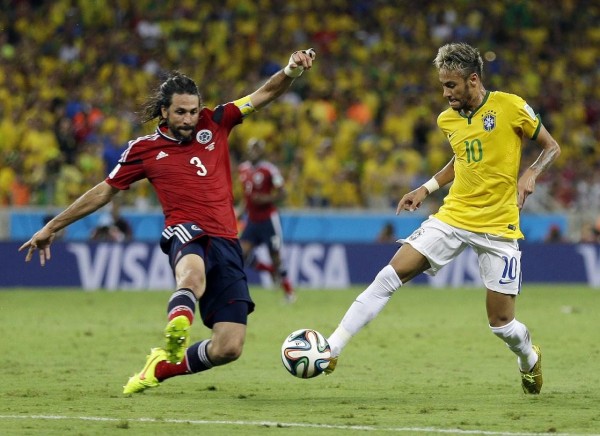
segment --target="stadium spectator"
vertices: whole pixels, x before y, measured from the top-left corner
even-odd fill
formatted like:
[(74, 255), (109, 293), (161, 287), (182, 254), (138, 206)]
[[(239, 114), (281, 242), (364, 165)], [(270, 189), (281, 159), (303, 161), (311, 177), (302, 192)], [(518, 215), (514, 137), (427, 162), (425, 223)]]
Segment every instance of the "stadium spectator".
[[(243, 267), (243, 258), (237, 235), (237, 224), (234, 211), (228, 140), (229, 132), (247, 116), (267, 105), (285, 92), (294, 80), (311, 67), (315, 53), (311, 50), (293, 52), (287, 65), (251, 94), (210, 110), (204, 107), (197, 85), (191, 78), (174, 71), (149, 98), (144, 108), (144, 121), (159, 120), (154, 134), (132, 140), (119, 163), (106, 179), (88, 191), (50, 221), (18, 249), (27, 250), (26, 261), (30, 261), (37, 249), (42, 266), (50, 259), (50, 246), (58, 231), (105, 205), (121, 190), (127, 189), (135, 182), (146, 178), (151, 181), (163, 206), (166, 227), (161, 237), (161, 248), (169, 257), (177, 288), (170, 297), (167, 308), (168, 321), (165, 330), (166, 345), (152, 349), (142, 370), (130, 378), (124, 387), (124, 394), (136, 393), (158, 385), (164, 380), (174, 376), (201, 372), (237, 360), (241, 354), (246, 334), (247, 315), (254, 309)], [(202, 321), (212, 332), (211, 338), (189, 345), (190, 327), (194, 319), (197, 301)]]
[[(240, 236), (240, 242), (246, 264), (258, 271), (265, 271), (271, 274), (274, 282), (282, 287), (287, 302), (292, 303), (296, 301), (296, 295), (287, 274), (287, 268), (282, 255), (283, 245), (283, 234), (281, 222), (278, 211), (278, 205), (285, 197), (284, 180), (279, 170), (273, 163), (266, 160), (266, 143), (263, 139), (252, 138), (247, 142), (248, 159), (239, 165), (238, 170), (243, 193), (243, 206), (237, 215), (246, 217), (243, 230)], [(258, 259), (255, 250), (260, 245), (267, 247), (272, 263), (266, 263)]]
[(102, 150), (102, 157), (105, 171), (107, 175), (117, 164), (122, 154), (126, 149), (126, 147), (120, 143), (120, 125), (117, 121), (112, 127), (112, 130), (105, 134), (102, 138), (103, 149)]
[[(517, 355), (523, 391), (530, 394), (538, 394), (542, 388), (541, 349), (533, 344), (527, 327), (515, 318), (515, 300), (520, 291), (520, 253), (517, 240), (523, 237), (519, 227), (519, 211), (528, 196), (534, 192), (536, 178), (560, 155), (560, 147), (543, 125), (540, 119), (526, 102), (518, 96), (498, 91), (487, 91), (482, 82), (483, 61), (478, 50), (465, 43), (451, 43), (440, 47), (434, 61), (445, 98), (450, 106), (438, 116), (438, 125), (450, 143), (454, 155), (446, 166), (420, 187), (404, 195), (398, 203), (397, 212), (418, 210), (425, 198), (441, 186), (453, 183), (442, 207), (407, 238), (388, 264), (378, 274), (370, 286), (358, 296), (328, 340), (331, 347), (331, 359), (326, 372), (330, 373), (335, 369), (340, 353), (354, 335), (379, 314), (396, 290), (420, 273), (435, 274), (470, 245), (477, 254), (481, 276), (486, 288), (486, 307), (490, 329)], [(537, 160), (518, 177), (523, 137), (534, 139), (542, 150)]]
[(335, 186), (330, 180), (333, 175), (337, 174), (340, 170), (340, 163), (334, 152), (332, 140), (325, 137), (317, 147), (316, 153), (305, 153), (304, 156), (303, 182), (307, 200), (307, 205), (311, 207), (329, 207), (332, 203), (332, 197), (334, 196)]
[(133, 231), (127, 219), (124, 218), (120, 213), (120, 197), (115, 197), (109, 205), (105, 206), (105, 208), (110, 209), (105, 211), (100, 215), (97, 226), (93, 230), (90, 239), (97, 242), (101, 241), (106, 242), (130, 242), (133, 236)]
[(369, 209), (388, 209), (392, 200), (390, 195), (391, 185), (390, 181), (396, 173), (396, 169), (390, 156), (393, 145), (392, 141), (382, 139), (378, 136), (366, 138), (360, 145), (363, 158), (362, 161), (362, 176), (360, 180), (360, 187), (361, 191), (368, 194), (365, 199), (366, 205)]
[(336, 173), (332, 175), (335, 182), (336, 189), (332, 192), (331, 199), (331, 206), (337, 208), (351, 208), (361, 204), (361, 197), (359, 189), (357, 167), (354, 162), (347, 162), (340, 166), (340, 167)]
[(396, 233), (394, 225), (392, 222), (386, 222), (381, 229), (376, 238), (376, 242), (381, 243), (392, 243), (397, 241)]
[(125, 239), (125, 235), (121, 231), (114, 223), (110, 214), (106, 213), (101, 215), (98, 222), (97, 226), (93, 229), (89, 239), (96, 242), (123, 242)]
[(62, 163), (71, 165), (75, 163), (78, 150), (78, 146), (74, 136), (72, 120), (69, 117), (61, 116), (57, 118), (54, 127), (54, 132), (59, 145), (61, 162)]
[(27, 122), (27, 128), (21, 138), (21, 145), (22, 149), (27, 151), (22, 161), (23, 180), (27, 186), (31, 193), (31, 202), (35, 204), (45, 204), (52, 195), (54, 188), (55, 172), (57, 167), (55, 163), (59, 158), (59, 146), (52, 128), (50, 118), (44, 117), (41, 110), (33, 110), (29, 115)]
[(555, 224), (551, 225), (547, 233), (544, 238), (544, 242), (547, 243), (558, 243), (565, 242), (564, 236), (562, 231), (559, 225)]
[[(600, 175), (600, 96), (598, 92), (598, 62), (600, 50), (600, 4), (586, 0), (553, 3), (550, 9), (545, 1), (498, 2), (488, 8), (471, 2), (398, 2), (380, 1), (347, 3), (289, 0), (284, 9), (274, 0), (223, 6), (222, 2), (203, 2), (201, 9), (178, 1), (123, 0), (104, 8), (104, 3), (58, 0), (50, 2), (17, 1), (0, 18), (0, 124), (0, 198), (10, 206), (9, 180), (14, 178), (10, 167), (19, 168), (15, 160), (28, 161), (37, 151), (20, 146), (31, 108), (47, 108), (48, 101), (63, 100), (68, 121), (58, 123), (59, 112), (49, 110), (49, 126), (61, 125), (63, 136), (59, 139), (60, 153), (66, 152), (65, 160), (74, 164), (85, 146), (72, 147), (75, 123), (80, 136), (115, 115), (124, 123), (128, 138), (150, 133), (137, 126), (133, 104), (142, 97), (161, 71), (192, 68), (206, 87), (203, 93), (207, 102), (228, 100), (247, 92), (246, 85), (266, 79), (258, 71), (272, 62), (271, 52), (312, 41), (326, 47), (328, 54), (318, 66), (320, 74), (313, 74), (286, 95), (285, 102), (240, 126), (241, 137), (261, 136), (289, 148), (280, 168), (285, 179), (295, 184), (282, 207), (306, 207), (315, 198), (304, 193), (307, 166), (297, 165), (312, 159), (322, 138), (331, 137), (335, 158), (343, 164), (353, 160), (356, 166), (353, 182), (359, 195), (350, 207), (381, 207), (381, 195), (374, 203), (364, 186), (369, 184), (370, 170), (361, 160), (363, 133), (368, 130), (382, 142), (394, 144), (385, 165), (394, 164), (397, 147), (416, 147), (422, 163), (413, 180), (420, 180), (448, 159), (441, 144), (445, 141), (437, 129), (426, 129), (440, 109), (424, 61), (437, 46), (432, 36), (479, 43), (486, 62), (489, 89), (503, 89), (523, 96), (538, 109), (545, 124), (563, 146), (563, 157), (546, 181), (542, 181), (533, 201), (525, 204), (525, 212), (570, 212), (575, 205), (586, 204), (586, 208), (600, 214), (598, 196), (577, 188), (582, 173)], [(67, 196), (59, 190), (66, 181), (60, 176), (55, 180), (25, 180), (30, 205), (51, 205)], [(346, 97), (358, 92), (369, 113), (368, 122), (358, 134), (351, 129)], [(127, 206), (158, 207), (158, 201), (137, 188), (126, 196)], [(567, 187), (552, 182), (569, 162), (577, 162), (578, 171)], [(335, 178), (328, 178), (320, 187), (325, 193), (335, 190)], [(535, 147), (523, 147), (524, 164), (534, 158)], [(79, 196), (89, 187), (84, 183), (72, 183), (71, 188)], [(77, 169), (68, 168), (66, 179), (75, 179)], [(399, 182), (390, 181), (383, 191), (395, 190)], [(198, 68), (190, 59), (210, 59)], [(220, 90), (219, 80), (227, 80), (229, 87)], [(85, 108), (92, 108), (90, 120), (83, 116)], [(411, 171), (415, 169), (413, 160), (407, 162)], [(260, 25), (268, 17), (270, 26)]]

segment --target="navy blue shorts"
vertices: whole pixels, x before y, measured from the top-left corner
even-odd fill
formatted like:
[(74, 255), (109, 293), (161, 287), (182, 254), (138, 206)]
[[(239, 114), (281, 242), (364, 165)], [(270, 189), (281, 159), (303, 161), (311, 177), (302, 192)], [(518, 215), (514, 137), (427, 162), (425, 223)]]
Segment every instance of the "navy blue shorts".
[(240, 237), (240, 240), (245, 241), (249, 241), (252, 245), (257, 246), (265, 244), (271, 252), (279, 251), (282, 245), (281, 226), (278, 221), (274, 222), (273, 219), (257, 222), (248, 221)]
[(203, 258), (205, 264), (206, 278), (206, 289), (199, 301), (199, 309), (202, 321), (208, 328), (212, 328), (215, 322), (231, 322), (243, 324), (247, 324), (247, 315), (254, 310), (254, 303), (250, 296), (246, 275), (244, 271), (243, 258), (240, 245), (237, 240), (210, 236), (205, 234), (197, 225), (185, 223), (167, 227), (163, 232), (160, 244), (162, 251), (168, 255), (171, 267), (174, 272), (177, 263), (184, 255), (195, 254)]

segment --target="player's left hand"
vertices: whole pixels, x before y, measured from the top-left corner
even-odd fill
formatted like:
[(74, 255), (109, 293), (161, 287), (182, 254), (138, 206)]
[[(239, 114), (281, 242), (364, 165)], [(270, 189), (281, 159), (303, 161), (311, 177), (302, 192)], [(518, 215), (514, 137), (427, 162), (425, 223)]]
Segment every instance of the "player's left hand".
[(28, 248), (27, 254), (25, 260), (27, 263), (31, 260), (35, 251), (39, 249), (40, 266), (44, 266), (47, 260), (51, 258), (50, 246), (55, 237), (55, 233), (49, 231), (43, 228), (33, 235), (32, 238), (21, 246), (17, 251), (22, 251), (23, 249)]
[(518, 182), (517, 188), (518, 194), (517, 201), (517, 205), (520, 211), (522, 209), (526, 199), (530, 195), (534, 192), (535, 188), (536, 179), (534, 175), (530, 171), (526, 170), (520, 178)]

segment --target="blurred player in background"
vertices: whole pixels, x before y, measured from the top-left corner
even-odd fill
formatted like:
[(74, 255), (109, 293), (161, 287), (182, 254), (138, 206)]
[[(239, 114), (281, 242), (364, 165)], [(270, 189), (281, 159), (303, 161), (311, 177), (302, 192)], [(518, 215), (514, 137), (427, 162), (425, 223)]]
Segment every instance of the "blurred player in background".
[[(280, 284), (284, 292), (286, 301), (292, 303), (296, 300), (296, 296), (287, 274), (287, 270), (282, 258), (283, 236), (281, 222), (277, 206), (285, 197), (284, 180), (278, 168), (270, 162), (264, 159), (266, 152), (264, 139), (251, 138), (247, 145), (248, 160), (239, 165), (239, 178), (243, 188), (244, 208), (238, 214), (246, 216), (245, 225), (240, 237), (240, 241), (246, 264), (260, 271), (266, 271), (270, 273), (274, 283)], [(258, 259), (254, 249), (262, 244), (266, 246), (270, 256), (271, 264), (267, 264)]]
[[(96, 185), (50, 221), (18, 250), (27, 249), (26, 261), (30, 261), (37, 249), (43, 266), (50, 257), (50, 246), (58, 231), (105, 205), (121, 190), (128, 189), (133, 182), (146, 178), (152, 183), (164, 211), (166, 227), (162, 233), (161, 248), (168, 256), (175, 276), (177, 288), (169, 299), (167, 308), (168, 320), (165, 330), (166, 346), (152, 349), (142, 370), (130, 378), (124, 388), (125, 394), (144, 391), (173, 376), (196, 373), (235, 361), (241, 355), (246, 333), (247, 315), (253, 311), (254, 305), (249, 293), (241, 249), (237, 236), (237, 223), (234, 210), (228, 138), (229, 132), (247, 116), (279, 97), (304, 70), (311, 68), (315, 53), (311, 49), (293, 52), (286, 67), (272, 75), (268, 81), (252, 94), (209, 110), (203, 106), (200, 92), (193, 79), (174, 71), (157, 89), (144, 108), (145, 122), (158, 118), (158, 126), (154, 134), (132, 140), (117, 165), (105, 180)], [(202, 321), (212, 332), (211, 338), (189, 346), (189, 330), (195, 316), (197, 300)]]
[[(482, 84), (483, 61), (478, 50), (464, 43), (441, 46), (434, 61), (442, 88), (450, 107), (438, 116), (438, 125), (450, 143), (454, 156), (447, 165), (425, 184), (402, 197), (396, 212), (417, 210), (425, 198), (440, 187), (453, 182), (441, 208), (408, 237), (387, 266), (380, 271), (370, 286), (357, 297), (329, 339), (333, 357), (326, 372), (330, 373), (335, 369), (339, 355), (350, 339), (382, 310), (394, 292), (417, 275), (424, 272), (433, 275), (470, 245), (478, 256), (481, 277), (487, 289), (486, 298), (487, 316), (492, 333), (501, 339), (517, 357), (524, 392), (538, 395), (542, 386), (541, 355), (539, 347), (533, 345), (527, 327), (515, 318), (515, 300), (521, 289), (521, 255), (517, 241), (523, 237), (519, 225), (519, 213), (527, 197), (534, 191), (536, 179), (560, 155), (560, 147), (542, 124), (540, 119), (523, 99), (515, 95), (497, 91), (487, 91)], [(535, 140), (542, 150), (537, 160), (519, 176), (523, 138)]]

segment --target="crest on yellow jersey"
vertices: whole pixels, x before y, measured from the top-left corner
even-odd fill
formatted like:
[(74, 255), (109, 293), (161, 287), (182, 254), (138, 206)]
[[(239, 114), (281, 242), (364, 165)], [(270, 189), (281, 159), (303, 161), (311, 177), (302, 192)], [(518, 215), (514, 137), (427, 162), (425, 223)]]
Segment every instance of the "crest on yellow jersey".
[(488, 111), (482, 115), (482, 119), (483, 125), (484, 130), (488, 132), (492, 131), (496, 126), (496, 113), (493, 111)]

